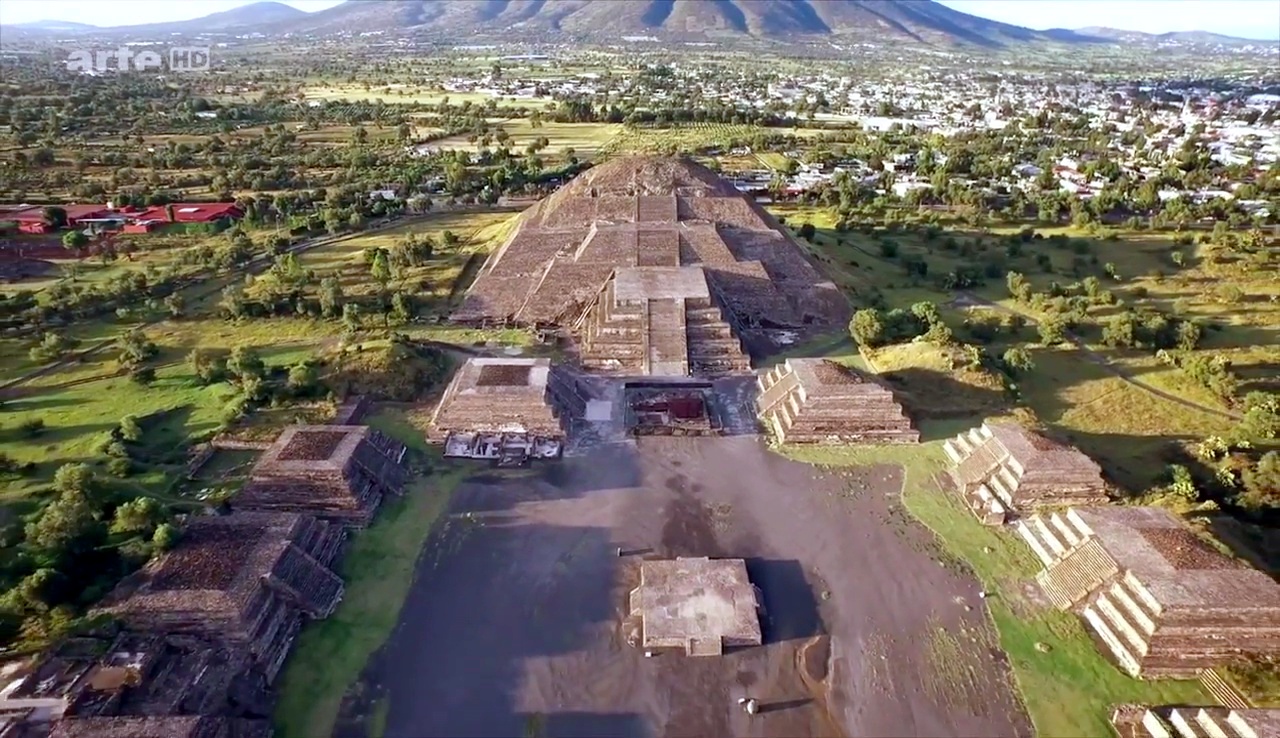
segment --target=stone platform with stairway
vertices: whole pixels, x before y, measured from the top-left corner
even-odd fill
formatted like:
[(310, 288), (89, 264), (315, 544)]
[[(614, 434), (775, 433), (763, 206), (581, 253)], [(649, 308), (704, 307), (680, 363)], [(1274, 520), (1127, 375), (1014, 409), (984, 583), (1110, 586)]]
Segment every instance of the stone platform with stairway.
[(1015, 522), (1015, 530), (1045, 567), (1035, 578), (1047, 598), (1058, 608), (1077, 612), (1117, 665), (1128, 674), (1139, 677), (1197, 677), (1202, 671), (1254, 655), (1280, 655), (1280, 586), (1266, 574), (1215, 549), (1170, 512), (1158, 507), (1077, 507), (1032, 515)]
[(822, 358), (790, 358), (758, 376), (759, 395), (757, 401), (757, 410), (765, 428), (779, 443), (918, 443), (919, 434), (889, 386), (870, 374)]
[(1280, 735), (1280, 709), (1235, 709), (1227, 707), (1172, 706), (1152, 707), (1125, 705), (1114, 710), (1111, 721), (1121, 738), (1270, 738)]
[(700, 267), (634, 267), (617, 269), (603, 286), (597, 298), (592, 301), (575, 327), (580, 341), (580, 362), (586, 370), (605, 374), (637, 376), (718, 378), (751, 372), (750, 360), (712, 294), (705, 271)]
[(1102, 503), (1108, 501), (1107, 488), (1099, 466), (1083, 453), (1023, 426), (1009, 421), (989, 421), (945, 441), (944, 450), (953, 466), (946, 471), (969, 507), (984, 524), (999, 525), (1008, 522), (1021, 510), (1031, 510), (1043, 507)]

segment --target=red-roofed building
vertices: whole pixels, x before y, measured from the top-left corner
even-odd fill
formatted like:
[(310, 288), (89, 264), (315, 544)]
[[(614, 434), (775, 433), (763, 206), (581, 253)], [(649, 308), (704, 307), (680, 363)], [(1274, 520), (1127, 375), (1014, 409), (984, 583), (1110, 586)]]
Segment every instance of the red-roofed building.
[[(75, 228), (83, 224), (93, 228), (93, 221), (119, 221), (124, 223), (124, 233), (148, 233), (169, 223), (169, 209), (172, 209), (174, 223), (212, 223), (224, 220), (237, 220), (243, 217), (242, 209), (234, 202), (217, 203), (175, 203), (171, 205), (150, 207), (139, 210), (129, 207), (113, 209), (105, 205), (84, 204), (52, 206), (62, 208), (66, 213), (68, 227)], [(42, 234), (54, 231), (44, 222), (44, 212), (46, 205), (0, 207), (0, 220), (16, 222), (20, 232)]]
[(211, 223), (222, 219), (237, 220), (243, 217), (243, 212), (235, 202), (224, 203), (174, 203), (170, 205), (152, 207), (131, 216), (131, 220), (138, 222), (155, 221), (162, 223), (169, 222), (168, 209), (172, 208), (174, 223)]

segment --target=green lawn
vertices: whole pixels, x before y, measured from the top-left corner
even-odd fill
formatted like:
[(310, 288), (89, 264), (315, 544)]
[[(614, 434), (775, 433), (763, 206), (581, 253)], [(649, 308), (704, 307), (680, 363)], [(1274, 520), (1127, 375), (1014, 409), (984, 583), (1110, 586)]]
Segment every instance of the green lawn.
[[(1021, 695), (1039, 738), (1071, 738), (1111, 736), (1109, 717), (1113, 705), (1127, 702), (1149, 704), (1215, 704), (1197, 682), (1164, 680), (1146, 681), (1128, 677), (1103, 658), (1076, 616), (1030, 603), (1022, 596), (1022, 588), (1037, 570), (1037, 561), (1011, 530), (982, 526), (954, 495), (941, 493), (930, 480), (943, 467), (946, 460), (939, 441), (910, 447), (786, 448), (784, 453), (806, 462), (828, 465), (866, 465), (895, 462), (906, 469), (903, 498), (907, 510), (936, 534), (949, 553), (967, 562), (991, 596), (986, 601)], [(1049, 646), (1048, 653), (1036, 649), (1037, 642)]]
[[(433, 458), (434, 473), (413, 481), (402, 498), (387, 502), (371, 527), (354, 535), (345, 552), (338, 571), (346, 584), (344, 599), (331, 617), (308, 624), (295, 644), (278, 685), (280, 696), (274, 717), (278, 738), (312, 738), (331, 735), (345, 694), (359, 679), (368, 662), (389, 637), (398, 622), (400, 609), (413, 582), (419, 554), (435, 522), (446, 508), (452, 490), (467, 472), (464, 467), (453, 467)], [(424, 437), (401, 413), (390, 411), (375, 416), (369, 422), (421, 453), (427, 452)], [(384, 724), (389, 705), (382, 699), (370, 719), (368, 726), (376, 731)]]

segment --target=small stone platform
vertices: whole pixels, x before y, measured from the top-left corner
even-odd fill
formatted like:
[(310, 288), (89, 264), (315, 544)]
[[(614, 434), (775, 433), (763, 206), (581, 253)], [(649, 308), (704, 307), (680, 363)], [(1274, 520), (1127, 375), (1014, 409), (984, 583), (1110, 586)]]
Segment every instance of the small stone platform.
[(721, 655), (725, 647), (759, 645), (763, 642), (758, 616), (758, 597), (756, 589), (749, 580), (744, 560), (700, 557), (641, 562), (641, 583), (630, 593), (631, 614), (641, 617), (644, 648), (683, 648), (689, 656)]

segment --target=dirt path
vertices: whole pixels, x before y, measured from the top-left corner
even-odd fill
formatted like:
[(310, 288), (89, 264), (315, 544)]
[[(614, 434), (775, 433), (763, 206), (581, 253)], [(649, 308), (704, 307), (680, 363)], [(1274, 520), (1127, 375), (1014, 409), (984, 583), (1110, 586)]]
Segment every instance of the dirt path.
[[(1113, 363), (1103, 355), (1089, 348), (1081, 338), (1067, 331), (1064, 335), (1076, 348), (1080, 350), (1087, 360), (1105, 369), (1125, 382), (1162, 399), (1200, 412), (1238, 421), (1242, 416), (1235, 412), (1207, 406), (1191, 401), (1160, 389), (1139, 379), (1129, 370)], [(1008, 314), (1023, 317), (1032, 327), (1038, 323), (1037, 319), (1031, 314), (1016, 310), (981, 297), (971, 292), (963, 292), (961, 296), (962, 302), (987, 307)]]
[[(391, 701), (386, 736), (731, 736), (868, 735), (885, 736), (1016, 736), (1030, 733), (985, 616), (975, 581), (940, 565), (929, 533), (909, 519), (899, 504), (901, 477), (897, 468), (874, 467), (830, 477), (770, 453), (753, 436), (721, 439), (645, 439), (637, 446), (622, 443), (527, 472), (477, 477), (458, 491), (448, 525), (428, 543), (399, 625), (372, 675)], [(765, 600), (764, 645), (703, 659), (665, 652), (649, 660), (626, 642), (622, 622), (642, 558), (680, 555), (743, 557)], [(743, 695), (761, 700), (762, 714), (749, 718), (735, 703)]]

